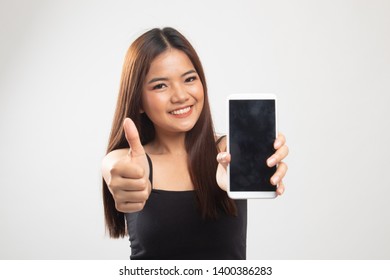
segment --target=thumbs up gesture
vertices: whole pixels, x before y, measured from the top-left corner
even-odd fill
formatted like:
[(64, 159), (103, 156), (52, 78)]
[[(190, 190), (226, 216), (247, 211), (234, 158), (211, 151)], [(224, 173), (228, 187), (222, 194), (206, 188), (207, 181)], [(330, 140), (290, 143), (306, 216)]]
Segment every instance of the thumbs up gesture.
[(103, 160), (102, 170), (103, 176), (114, 199), (117, 211), (128, 213), (142, 210), (151, 192), (151, 184), (149, 178), (150, 171), (145, 151), (141, 143), (138, 131), (132, 119), (126, 118), (123, 125), (126, 138), (130, 147), (130, 149), (115, 150), (108, 154)]

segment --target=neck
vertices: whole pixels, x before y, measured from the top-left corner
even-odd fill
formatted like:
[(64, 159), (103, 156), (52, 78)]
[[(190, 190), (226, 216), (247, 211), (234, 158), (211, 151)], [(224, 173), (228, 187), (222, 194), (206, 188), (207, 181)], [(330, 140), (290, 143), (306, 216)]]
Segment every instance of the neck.
[(151, 154), (166, 154), (179, 155), (183, 155), (187, 153), (185, 147), (185, 140), (186, 134), (185, 132), (181, 133), (169, 133), (156, 131), (156, 135), (155, 139), (151, 142), (149, 146)]

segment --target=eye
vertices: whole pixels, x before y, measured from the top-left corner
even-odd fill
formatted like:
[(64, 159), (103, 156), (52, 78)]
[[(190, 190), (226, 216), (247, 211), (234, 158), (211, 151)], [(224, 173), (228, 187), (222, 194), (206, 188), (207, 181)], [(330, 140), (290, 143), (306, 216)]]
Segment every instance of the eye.
[(185, 81), (185, 82), (189, 83), (187, 82), (192, 82), (196, 80), (198, 78), (195, 76), (190, 76), (192, 77), (188, 77)]
[(153, 87), (153, 91), (154, 90), (162, 89), (166, 87), (166, 85), (162, 83), (158, 84)]

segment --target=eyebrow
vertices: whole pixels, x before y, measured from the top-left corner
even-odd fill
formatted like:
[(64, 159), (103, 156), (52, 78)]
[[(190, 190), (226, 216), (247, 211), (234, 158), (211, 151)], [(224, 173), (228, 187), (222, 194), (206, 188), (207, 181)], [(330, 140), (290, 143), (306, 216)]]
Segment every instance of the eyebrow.
[[(159, 81), (165, 81), (169, 80), (168, 78), (164, 77), (157, 77), (152, 79), (147, 83), (149, 84)], [(198, 73), (193, 69), (190, 70), (182, 74), (181, 77), (183, 77), (189, 74), (196, 73)]]

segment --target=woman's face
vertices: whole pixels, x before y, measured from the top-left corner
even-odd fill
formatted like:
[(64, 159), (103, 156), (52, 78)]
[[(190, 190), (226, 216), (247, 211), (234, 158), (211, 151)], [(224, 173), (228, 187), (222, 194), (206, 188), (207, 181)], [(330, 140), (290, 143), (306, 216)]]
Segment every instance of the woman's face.
[(143, 86), (142, 101), (142, 109), (154, 124), (157, 133), (169, 133), (186, 132), (192, 129), (196, 123), (201, 113), (204, 102), (204, 95), (203, 86), (199, 77), (193, 65), (187, 55), (183, 52), (176, 49), (169, 49), (158, 56), (153, 60)]

